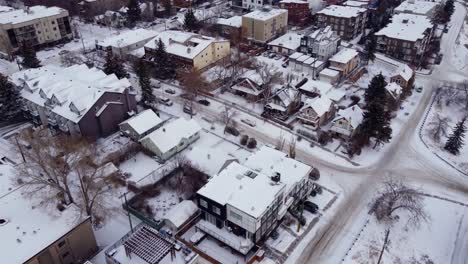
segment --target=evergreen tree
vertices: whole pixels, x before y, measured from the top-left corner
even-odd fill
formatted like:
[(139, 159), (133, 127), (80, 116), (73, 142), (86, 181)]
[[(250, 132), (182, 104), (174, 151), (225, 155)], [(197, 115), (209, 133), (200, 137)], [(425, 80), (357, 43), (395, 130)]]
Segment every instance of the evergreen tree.
[(130, 0), (128, 5), (127, 16), (127, 21), (128, 25), (133, 26), (134, 26), (136, 22), (141, 20), (141, 11), (138, 0)]
[(184, 20), (184, 26), (186, 30), (190, 31), (194, 31), (198, 29), (198, 21), (194, 14), (192, 9), (189, 9), (185, 15)]
[(165, 13), (167, 17), (171, 16), (172, 10), (172, 5), (171, 0), (165, 0), (163, 4)]
[(367, 65), (369, 61), (374, 61), (375, 57), (376, 48), (377, 46), (377, 42), (376, 38), (373, 34), (371, 35), (370, 35), (366, 41), (365, 47), (364, 48), (363, 57), (366, 62)]
[(452, 0), (448, 0), (445, 2), (444, 9), (444, 10), (446, 14), (447, 18), (447, 22), (451, 20), (450, 19), (452, 15), (454, 12), (455, 7), (454, 6), (454, 1)]
[(37, 58), (35, 48), (29, 45), (25, 42), (23, 42), (20, 51), (20, 56), (23, 57), (21, 64), (24, 68), (37, 68), (41, 67), (41, 63), (39, 59)]
[(386, 98), (386, 93), (385, 88), (387, 84), (386, 80), (385, 82), (385, 78), (381, 73), (375, 76), (374, 76), (369, 85), (364, 95), (366, 104), (366, 108), (368, 108), (370, 104), (374, 102), (382, 104), (385, 104)]
[(453, 130), (452, 134), (449, 136), (447, 141), (444, 147), (444, 149), (454, 155), (458, 155), (461, 147), (464, 145), (464, 140), (466, 129), (465, 123), (466, 119), (466, 117), (465, 117), (459, 122), (458, 122)]
[(374, 148), (383, 143), (388, 142), (391, 138), (392, 130), (390, 126), (391, 117), (389, 112), (385, 109), (385, 105), (381, 103), (377, 102), (372, 102), (363, 116), (363, 121), (360, 127), (360, 131), (367, 139), (374, 138), (375, 142)]
[(129, 77), (129, 75), (125, 69), (124, 67), (124, 63), (121, 59), (116, 56), (113, 56), (111, 52), (108, 52), (106, 56), (106, 61), (104, 65), (104, 73), (109, 74), (114, 74), (120, 79)]
[(161, 41), (163, 40), (159, 39), (155, 53), (154, 57), (155, 65), (155, 71), (156, 77), (163, 79), (165, 79), (173, 77), (175, 73), (175, 65), (173, 61), (172, 61), (166, 51), (165, 44)]
[(142, 101), (144, 105), (148, 106), (152, 106), (156, 102), (156, 98), (153, 93), (150, 80), (148, 69), (146, 64), (143, 60), (139, 60), (136, 64), (135, 71), (138, 77), (141, 90), (142, 94)]
[(20, 103), (20, 98), (18, 90), (16, 90), (12, 83), (8, 79), (8, 77), (0, 73), (0, 120), (5, 121), (10, 121), (18, 117), (21, 112), (18, 106)]

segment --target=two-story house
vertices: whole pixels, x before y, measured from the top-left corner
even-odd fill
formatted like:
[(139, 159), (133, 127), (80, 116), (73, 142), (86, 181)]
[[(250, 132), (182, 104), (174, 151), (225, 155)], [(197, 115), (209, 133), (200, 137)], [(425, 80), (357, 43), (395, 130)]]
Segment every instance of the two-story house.
[(252, 101), (256, 101), (260, 100), (263, 96), (264, 92), (263, 81), (260, 75), (254, 70), (250, 70), (245, 72), (231, 88), (231, 91), (235, 94), (244, 97), (248, 100)]
[(85, 64), (75, 65), (65, 68), (49, 65), (44, 67), (17, 72), (11, 76), (12, 81), (21, 91), (22, 102), (21, 106), (24, 112), (32, 121), (37, 126), (43, 125), (48, 127), (52, 133), (63, 133), (82, 136), (91, 139), (107, 136), (118, 130), (118, 125), (123, 121), (136, 113), (136, 94), (127, 78), (119, 79), (113, 74), (108, 75), (96, 68), (89, 68)]
[(280, 119), (281, 120), (285, 120), (291, 115), (298, 111), (301, 106), (301, 93), (298, 89), (288, 86), (283, 87), (274, 87), (272, 95), (268, 99), (268, 103), (264, 106), (264, 110), (263, 115), (271, 117)]
[(333, 31), (331, 26), (326, 26), (326, 27), (318, 29), (310, 33), (304, 35), (301, 39), (299, 50), (301, 52), (309, 55), (322, 61), (326, 61), (327, 60), (336, 53), (340, 43), (340, 39), (337, 34)]
[(351, 40), (357, 37), (364, 32), (364, 29), (367, 22), (367, 9), (358, 7), (348, 6), (330, 5), (320, 11), (316, 13), (317, 19), (317, 23), (320, 27), (331, 26), (333, 31), (337, 33), (343, 40)]
[(339, 110), (336, 116), (331, 125), (330, 130), (333, 134), (339, 137), (346, 139), (351, 138), (354, 134), (356, 130), (362, 122), (363, 118), (363, 111), (358, 105), (354, 105), (345, 109)]
[(359, 66), (359, 58), (358, 53), (355, 49), (347, 48), (343, 48), (329, 59), (330, 64), (328, 68), (338, 71), (340, 74), (340, 78), (341, 78), (345, 77)]
[(298, 115), (298, 119), (303, 123), (309, 125), (314, 129), (318, 129), (322, 126), (329, 122), (335, 116), (336, 108), (335, 104), (327, 96), (323, 95), (312, 99), (306, 99), (304, 106), (300, 110)]

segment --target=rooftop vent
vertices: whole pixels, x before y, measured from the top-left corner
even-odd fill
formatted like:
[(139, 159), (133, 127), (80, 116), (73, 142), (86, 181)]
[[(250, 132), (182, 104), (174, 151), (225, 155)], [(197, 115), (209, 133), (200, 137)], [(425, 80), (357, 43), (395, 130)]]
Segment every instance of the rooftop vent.
[(275, 183), (279, 183), (281, 179), (281, 174), (279, 172), (275, 172), (273, 176), (272, 175), (271, 180)]
[(407, 19), (403, 19), (402, 22), (404, 24), (406, 24), (410, 21)]
[(1, 220), (0, 218), (0, 226), (6, 225), (8, 222), (8, 220), (2, 218)]

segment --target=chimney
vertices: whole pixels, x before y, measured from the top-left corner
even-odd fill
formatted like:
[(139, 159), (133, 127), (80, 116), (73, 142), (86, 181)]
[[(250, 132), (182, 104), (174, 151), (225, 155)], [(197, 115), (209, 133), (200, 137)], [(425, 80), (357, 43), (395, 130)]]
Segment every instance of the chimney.
[(281, 179), (281, 174), (279, 172), (275, 172), (273, 176), (272, 175), (271, 180), (275, 183), (279, 183)]
[(189, 53), (190, 55), (191, 49), (190, 47), (189, 47), (187, 47), (187, 53)]

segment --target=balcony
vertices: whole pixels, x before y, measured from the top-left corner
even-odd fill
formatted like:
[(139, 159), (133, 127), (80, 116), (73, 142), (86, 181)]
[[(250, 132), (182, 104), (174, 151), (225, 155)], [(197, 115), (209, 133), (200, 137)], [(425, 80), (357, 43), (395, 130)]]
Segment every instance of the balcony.
[(49, 117), (47, 120), (48, 125), (55, 126), (57, 126), (58, 125), (57, 120), (53, 119), (54, 118)]

